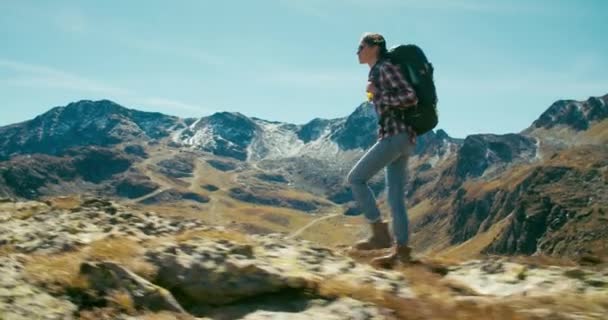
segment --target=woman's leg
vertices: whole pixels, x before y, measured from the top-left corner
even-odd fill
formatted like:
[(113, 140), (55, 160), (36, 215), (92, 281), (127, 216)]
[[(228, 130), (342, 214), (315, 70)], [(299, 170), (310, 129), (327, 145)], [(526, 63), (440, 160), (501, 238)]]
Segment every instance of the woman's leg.
[(354, 166), (347, 176), (347, 180), (350, 185), (355, 199), (360, 209), (364, 212), (365, 216), (370, 223), (379, 221), (381, 217), (376, 202), (374, 195), (367, 182), (377, 173), (383, 168), (396, 159), (402, 156), (404, 145), (403, 140), (407, 141), (407, 134), (401, 134), (380, 140), (373, 145)]
[(386, 173), (386, 179), (388, 191), (388, 195), (387, 196), (393, 219), (393, 232), (397, 245), (407, 245), (409, 238), (409, 221), (407, 213), (407, 209), (405, 203), (405, 187), (407, 180), (407, 173), (408, 153), (406, 152), (387, 166)]
[(372, 260), (372, 265), (383, 267), (388, 267), (397, 261), (407, 262), (411, 261), (410, 253), (412, 249), (407, 245), (409, 240), (409, 223), (405, 201), (405, 189), (407, 178), (407, 166), (409, 153), (413, 146), (408, 140), (404, 141), (401, 155), (387, 166), (386, 173), (388, 200), (391, 210), (393, 221), (393, 234), (396, 242), (391, 253), (385, 256), (379, 257)]

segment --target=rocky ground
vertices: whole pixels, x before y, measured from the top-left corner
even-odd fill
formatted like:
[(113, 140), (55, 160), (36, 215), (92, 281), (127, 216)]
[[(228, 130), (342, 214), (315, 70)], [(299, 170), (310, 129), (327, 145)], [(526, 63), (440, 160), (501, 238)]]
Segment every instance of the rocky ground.
[(0, 319), (330, 319), (608, 319), (608, 270), (597, 260), (592, 267), (577, 265), (553, 266), (504, 258), (492, 258), (455, 263), (423, 257), (416, 264), (396, 267), (392, 270), (377, 270), (368, 265), (365, 258), (352, 259), (338, 249), (326, 248), (307, 241), (289, 239), (282, 234), (247, 235), (223, 228), (207, 226), (195, 219), (173, 218), (163, 213), (144, 212), (99, 198), (70, 198), (62, 197), (39, 202), (15, 202), (7, 198), (0, 201)]

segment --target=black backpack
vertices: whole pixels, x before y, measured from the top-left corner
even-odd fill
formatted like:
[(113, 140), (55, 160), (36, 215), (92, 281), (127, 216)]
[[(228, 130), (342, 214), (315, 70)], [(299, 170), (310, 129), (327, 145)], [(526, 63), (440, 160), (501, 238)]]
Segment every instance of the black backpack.
[(435, 128), (438, 122), (438, 115), (436, 107), (438, 102), (435, 85), (433, 79), (433, 66), (427, 59), (422, 50), (416, 45), (409, 44), (394, 47), (389, 50), (389, 60), (394, 64), (399, 66), (406, 80), (411, 84), (415, 91), (418, 98), (418, 104), (414, 107), (403, 110), (400, 115), (405, 123), (412, 126), (417, 135), (423, 134)]

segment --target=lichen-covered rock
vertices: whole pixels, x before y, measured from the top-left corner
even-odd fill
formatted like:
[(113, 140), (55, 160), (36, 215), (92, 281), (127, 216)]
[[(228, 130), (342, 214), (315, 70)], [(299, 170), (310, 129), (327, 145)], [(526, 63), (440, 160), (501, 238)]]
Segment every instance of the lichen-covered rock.
[(103, 239), (109, 236), (129, 236), (141, 240), (166, 234), (174, 234), (201, 226), (201, 222), (190, 219), (166, 219), (154, 214), (131, 211), (113, 202), (96, 198), (92, 198), (83, 201), (80, 205), (69, 210), (58, 208), (34, 201), (0, 203), (0, 246), (4, 245), (13, 247), (16, 251), (24, 253), (55, 253), (73, 250), (78, 247)]
[(242, 299), (289, 289), (312, 289), (325, 280), (340, 281), (355, 284), (365, 283), (381, 291), (386, 291), (404, 298), (415, 298), (403, 277), (395, 272), (375, 270), (368, 266), (355, 263), (352, 259), (334, 253), (330, 250), (307, 243), (277, 239), (272, 236), (253, 237), (256, 241), (255, 245), (244, 245), (225, 240), (211, 240), (198, 238), (179, 243), (175, 242), (167, 242), (156, 246), (148, 251), (146, 255), (151, 263), (158, 267), (157, 283), (181, 296), (191, 304), (210, 304), (215, 305), (231, 303)]
[(166, 289), (155, 285), (130, 271), (122, 266), (112, 262), (102, 262), (98, 263), (84, 262), (81, 266), (80, 273), (88, 278), (91, 288), (99, 292), (108, 292), (112, 290), (122, 290), (128, 293), (134, 303), (134, 307), (138, 309), (146, 309), (154, 311), (160, 311), (164, 310), (174, 312), (185, 313), (182, 307)]
[[(607, 319), (608, 274), (599, 261), (593, 266), (562, 267), (532, 265), (507, 259), (488, 258), (445, 267), (445, 272), (435, 272), (432, 277), (444, 277), (441, 281), (427, 281), (431, 264), (423, 260), (411, 267), (422, 278), (411, 278), (409, 271), (378, 270), (343, 255), (335, 250), (279, 234), (251, 235), (238, 234), (225, 228), (206, 226), (196, 220), (163, 216), (148, 212), (140, 212), (103, 199), (90, 198), (71, 202), (70, 198), (45, 202), (0, 202), (0, 319), (70, 319), (80, 316), (104, 319), (136, 319), (143, 314), (158, 311), (177, 319), (306, 319), (393, 319), (402, 317), (404, 310), (420, 310), (430, 318), (449, 319), (450, 309), (472, 314), (474, 320), (488, 308), (508, 308), (525, 319)], [(97, 255), (92, 254), (106, 242), (111, 243), (131, 243), (137, 247), (136, 258), (124, 253), (112, 262), (112, 249)], [(32, 261), (64, 261), (78, 259), (71, 269), (57, 263), (43, 264), (36, 269), (29, 269)], [(44, 272), (47, 267), (52, 268), (42, 281), (32, 278), (31, 271)], [(85, 287), (72, 288), (72, 278), (78, 281), (82, 276), (88, 281)], [(138, 269), (144, 265), (151, 269)]]
[(303, 311), (298, 313), (282, 312), (261, 310), (246, 315), (242, 320), (265, 320), (278, 319), (311, 320), (315, 319), (334, 320), (354, 319), (361, 320), (383, 319), (387, 318), (382, 315), (381, 310), (372, 304), (363, 302), (349, 298), (343, 298), (333, 301), (320, 301)]
[(605, 295), (608, 302), (608, 272), (599, 272), (591, 270), (586, 270), (576, 267), (541, 267), (511, 262), (501, 259), (493, 260), (473, 260), (457, 266), (451, 267), (447, 276), (445, 277), (446, 281), (457, 280), (465, 284), (480, 295), (501, 297), (518, 295), (535, 296), (548, 296), (564, 294), (591, 295)]
[(76, 310), (76, 306), (63, 297), (54, 297), (39, 288), (28, 283), (23, 277), (23, 264), (20, 262), (24, 257), (20, 255), (11, 255), (4, 257), (0, 257), (0, 319), (11, 320), (29, 320), (34, 319), (57, 320), (67, 320), (74, 319), (73, 315)]

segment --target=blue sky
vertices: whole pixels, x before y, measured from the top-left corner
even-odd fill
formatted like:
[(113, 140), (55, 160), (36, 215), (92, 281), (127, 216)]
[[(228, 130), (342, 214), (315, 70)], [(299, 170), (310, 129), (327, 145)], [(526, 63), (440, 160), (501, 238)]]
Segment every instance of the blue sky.
[(462, 137), (474, 133), (497, 133), (518, 132), (526, 127), (557, 99), (583, 99), (608, 93), (608, 25), (606, 17), (608, 1), (599, 0), (493, 1), (455, 0), (335, 0), (109, 1), (34, 1), (0, 0), (0, 125), (28, 120), (54, 107), (83, 99), (109, 99), (127, 107), (186, 117), (199, 117), (219, 111), (234, 111), (264, 119), (303, 124), (314, 118), (334, 118), (348, 116), (363, 100), (368, 67), (357, 63), (355, 52), (361, 33), (368, 31), (384, 33), (389, 45), (414, 42), (423, 48), (434, 65), (439, 97), (440, 124), (451, 136)]

